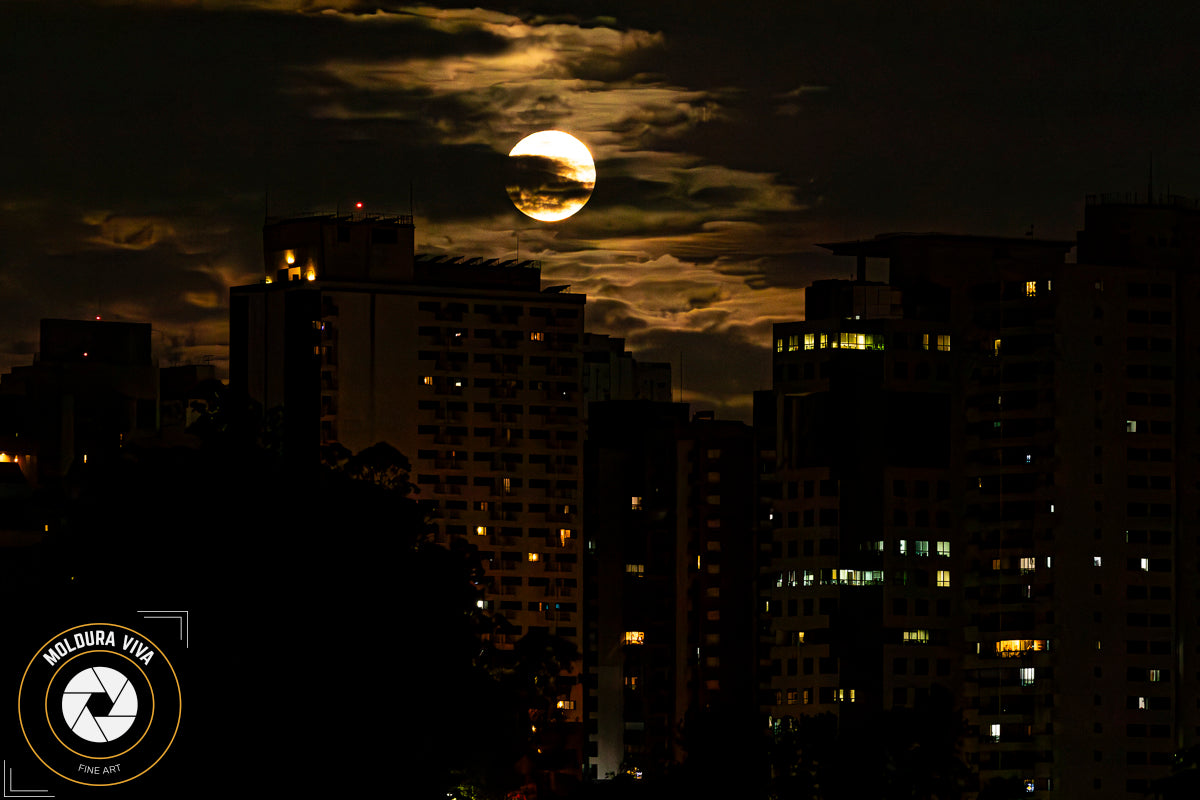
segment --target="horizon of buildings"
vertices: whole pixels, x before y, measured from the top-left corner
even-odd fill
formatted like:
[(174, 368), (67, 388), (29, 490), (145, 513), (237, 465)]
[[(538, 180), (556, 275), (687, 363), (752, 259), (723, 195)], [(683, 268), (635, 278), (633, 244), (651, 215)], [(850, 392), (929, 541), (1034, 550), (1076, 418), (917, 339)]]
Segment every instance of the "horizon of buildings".
[[(1199, 336), (1185, 303), (1200, 298), (1200, 209), (1185, 200), (1090, 196), (1078, 242), (938, 234), (891, 234), (825, 246), (858, 262), (857, 279), (815, 282), (806, 292), (806, 319), (774, 326), (772, 387), (755, 393), (754, 427), (699, 415), (672, 401), (669, 364), (639, 364), (616, 339), (586, 333), (584, 296), (541, 284), (537, 262), (416, 256), (410, 218), (349, 215), (267, 220), (262, 282), (231, 291), (231, 383), (268, 407), (283, 406), (288, 457), (314, 462), (335, 445), (353, 451), (386, 440), (410, 458), (414, 483), (437, 502), (435, 541), (462, 537), (478, 547), (489, 572), (480, 605), (512, 626), (493, 640), (504, 648), (522, 634), (544, 630), (576, 643), (584, 657), (557, 709), (573, 731), (566, 742), (582, 777), (603, 778), (628, 769), (653, 774), (681, 756), (677, 726), (690, 709), (753, 709), (779, 731), (797, 716), (833, 712), (846, 725), (867, 724), (875, 711), (919, 706), (936, 684), (949, 688), (967, 717), (964, 756), (981, 777), (1019, 777), (1036, 796), (1126, 797), (1144, 794), (1175, 752), (1200, 741), (1200, 596), (1187, 579), (1198, 571)], [(187, 422), (178, 398), (210, 374), (175, 373), (172, 391), (147, 381), (149, 332), (128, 323), (49, 321), (38, 361), (0, 381), (5, 408), (54, 409), (54, 421), (22, 417), (24, 442), (5, 430), (0, 460), (16, 461), (29, 481), (60, 477), (83, 453)], [(867, 263), (886, 264), (886, 281), (866, 281)], [(171, 394), (177, 407), (158, 416), (157, 403)], [(54, 430), (40, 452), (35, 430)], [(102, 407), (77, 401), (101, 392)]]

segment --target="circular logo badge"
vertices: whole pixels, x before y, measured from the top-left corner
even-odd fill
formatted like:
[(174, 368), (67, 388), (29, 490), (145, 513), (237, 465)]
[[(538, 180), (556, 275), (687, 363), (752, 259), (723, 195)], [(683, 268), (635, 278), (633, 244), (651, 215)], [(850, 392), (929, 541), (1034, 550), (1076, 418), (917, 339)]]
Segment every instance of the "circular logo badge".
[(53, 772), (68, 780), (85, 785), (105, 786), (128, 782), (149, 770), (165, 755), (176, 737), (181, 719), (181, 697), (178, 676), (164, 652), (144, 635), (128, 627), (107, 623), (96, 623), (68, 629), (47, 642), (31, 660), (22, 678), (19, 694), (19, 719), (22, 731), (35, 756)]

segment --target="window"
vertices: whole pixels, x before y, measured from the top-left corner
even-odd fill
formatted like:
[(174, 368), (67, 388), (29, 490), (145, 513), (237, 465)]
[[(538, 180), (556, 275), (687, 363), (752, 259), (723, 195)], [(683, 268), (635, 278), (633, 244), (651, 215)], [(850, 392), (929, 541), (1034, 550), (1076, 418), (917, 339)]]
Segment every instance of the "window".
[(1002, 341), (999, 337), (993, 340), (993, 356), (998, 357), (1001, 355)]
[(1037, 281), (1027, 281), (1025, 284), (1025, 296), (1030, 297), (1035, 297), (1037, 292)]
[(1030, 686), (1034, 684), (1035, 678), (1035, 668), (1031, 667), (1024, 667), (1020, 669), (1020, 680), (1021, 686)]
[(643, 506), (643, 498), (640, 496), (631, 496), (631, 510), (642, 510)]
[(1020, 574), (1028, 574), (1033, 572), (1036, 568), (1036, 557), (1022, 557), (1020, 560)]
[(815, 349), (815, 334), (811, 333), (804, 334), (804, 350), (811, 350)]
[(1131, 433), (1137, 433), (1137, 420), (1126, 420), (1126, 432)]
[(1149, 558), (1141, 558), (1139, 563), (1139, 567), (1141, 571), (1149, 571)]
[(1148, 677), (1150, 682), (1161, 682), (1163, 678), (1162, 677), (1162, 670), (1158, 669), (1148, 669)]
[(947, 541), (939, 541), (937, 544), (937, 552), (939, 556), (945, 557), (949, 557), (950, 553), (950, 543)]
[(899, 542), (899, 555), (907, 555), (907, 540), (901, 539)]
[(846, 702), (851, 703), (855, 702), (855, 689), (836, 689), (836, 701), (840, 703)]
[(940, 351), (946, 352), (950, 351), (950, 335), (937, 335), (937, 350)]
[(919, 629), (917, 630), (905, 630), (903, 633), (903, 641), (907, 644), (928, 644), (929, 640), (929, 630)]
[(484, 536), (488, 534), (488, 530), (486, 526), (476, 526), (475, 533), (480, 536)]
[(1049, 640), (1000, 640), (995, 643), (995, 653), (1001, 657), (1015, 657), (1024, 655), (1028, 653), (1049, 650)]
[(937, 573), (937, 586), (945, 588), (950, 586), (950, 572), (947, 570), (939, 570)]
[(780, 338), (781, 339), (776, 339), (776, 352), (783, 352), (784, 339)]
[(1092, 562), (1094, 567), (1102, 567), (1102, 556), (1093, 556)]
[(915, 554), (919, 557), (927, 557), (929, 554), (929, 542), (919, 540), (915, 542)]
[(645, 634), (644, 631), (626, 631), (624, 634), (624, 644), (629, 645), (644, 645)]
[(535, 341), (540, 342), (544, 341), (544, 332), (540, 331), (531, 331), (529, 337), (531, 341)]
[(563, 528), (559, 530), (560, 546), (566, 547), (571, 539), (572, 535), (572, 530)]
[(535, 552), (527, 552), (527, 558), (528, 562), (536, 562), (540, 561), (540, 554)]
[(575, 701), (571, 700), (558, 700), (556, 704), (556, 708), (563, 710), (574, 710), (575, 706)]
[(430, 386), (434, 386), (434, 380), (433, 376), (423, 376), (422, 381), (423, 385)]
[(627, 563), (625, 566), (625, 572), (639, 577), (644, 576), (645, 568), (644, 564), (636, 563)]
[(788, 336), (788, 352), (793, 352), (799, 350), (799, 336), (794, 334)]
[(930, 350), (930, 335), (926, 333), (927, 334), (922, 334), (922, 343), (921, 350)]
[(990, 725), (990, 737), (993, 742), (1000, 742), (1000, 724), (994, 723)]

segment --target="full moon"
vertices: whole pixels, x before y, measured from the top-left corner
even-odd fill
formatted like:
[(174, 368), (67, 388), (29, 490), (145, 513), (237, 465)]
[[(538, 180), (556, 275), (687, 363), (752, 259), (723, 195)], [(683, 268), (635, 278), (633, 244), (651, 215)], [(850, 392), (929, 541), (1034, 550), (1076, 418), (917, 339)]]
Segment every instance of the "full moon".
[(509, 153), (510, 175), (506, 188), (510, 198), (519, 211), (536, 220), (551, 222), (566, 219), (580, 210), (590, 198), (595, 185), (596, 173), (593, 157), (585, 145), (573, 136), (562, 131), (548, 130), (531, 134), (520, 141)]

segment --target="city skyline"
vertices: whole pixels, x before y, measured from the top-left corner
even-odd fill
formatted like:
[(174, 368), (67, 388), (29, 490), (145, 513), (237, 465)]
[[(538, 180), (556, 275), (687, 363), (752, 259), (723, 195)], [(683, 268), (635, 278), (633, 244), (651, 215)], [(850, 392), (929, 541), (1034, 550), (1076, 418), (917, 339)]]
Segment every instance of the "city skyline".
[[(538, 2), (465, 8), (354, 2), (11, 2), (0, 8), (11, 67), (3, 72), (9, 157), (0, 203), (0, 280), (17, 303), (0, 347), (0, 370), (30, 361), (42, 316), (151, 322), (156, 356), (164, 361), (227, 357), (229, 289), (261, 274), (261, 216), (351, 207), (414, 214), (419, 253), (541, 259), (546, 281), (588, 294), (587, 330), (624, 337), (640, 360), (682, 364), (683, 401), (748, 421), (751, 392), (769, 382), (771, 324), (803, 318), (803, 287), (816, 279), (846, 276), (847, 266), (815, 245), (905, 230), (1071, 239), (1082, 223), (1086, 193), (1145, 191), (1152, 157), (1157, 191), (1198, 192), (1200, 158), (1188, 135), (1197, 121), (1189, 36), (1196, 12), (1112, 4), (1044, 7), (886, 9), (875, 3), (822, 4), (793, 11), (754, 1), (733, 16), (711, 4), (574, 3), (571, 11)], [(588, 144), (597, 160), (596, 194), (576, 218), (549, 225), (526, 220), (509, 204), (500, 175), (512, 145), (542, 127), (567, 129)]]

